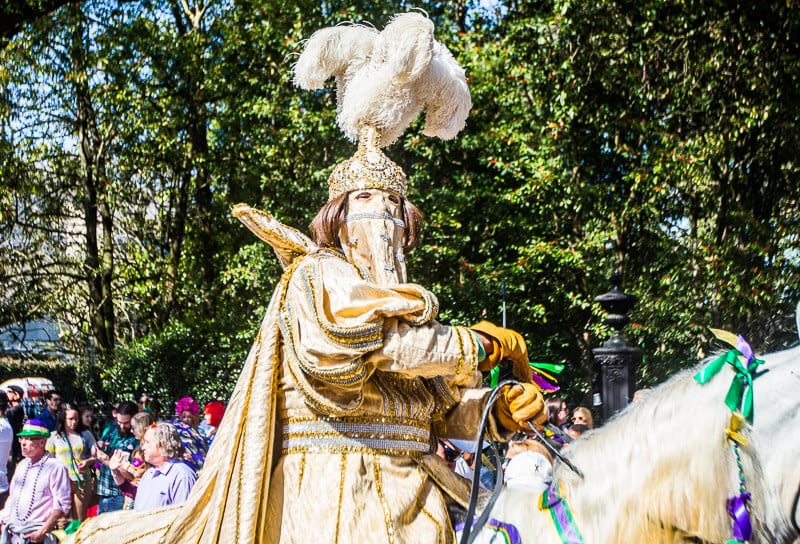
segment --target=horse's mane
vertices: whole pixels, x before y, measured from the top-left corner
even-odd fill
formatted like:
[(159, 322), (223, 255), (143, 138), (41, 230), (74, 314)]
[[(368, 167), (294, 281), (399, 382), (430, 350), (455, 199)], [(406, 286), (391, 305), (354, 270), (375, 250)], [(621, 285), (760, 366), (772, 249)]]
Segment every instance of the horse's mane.
[[(697, 369), (683, 371), (656, 388), (646, 399), (633, 403), (600, 429), (585, 434), (566, 448), (566, 455), (586, 474), (583, 482), (561, 462), (555, 467), (554, 478), (561, 481), (581, 531), (594, 536), (593, 542), (674, 542), (691, 537), (708, 542), (724, 542), (731, 537), (731, 520), (726, 511), (726, 499), (738, 494), (737, 461), (725, 433), (732, 413), (723, 402), (734, 373), (727, 366), (709, 383), (702, 386), (692, 379)], [(765, 484), (760, 463), (750, 443), (740, 448), (747, 489), (753, 496), (750, 506), (755, 541), (774, 542), (779, 540), (771, 531), (782, 525), (771, 513), (779, 511), (777, 495)], [(741, 432), (749, 438), (749, 427)]]

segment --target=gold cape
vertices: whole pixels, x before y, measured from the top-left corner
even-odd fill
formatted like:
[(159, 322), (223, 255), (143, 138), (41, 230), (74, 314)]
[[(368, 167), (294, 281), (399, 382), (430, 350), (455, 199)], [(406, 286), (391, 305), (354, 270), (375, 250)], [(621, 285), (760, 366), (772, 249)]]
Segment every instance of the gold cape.
[[(448, 543), (455, 541), (445, 502), (451, 499), (464, 506), (470, 492), (466, 480), (454, 474), (433, 452), (436, 437), (473, 438), (486, 398), (477, 370), (478, 344), (467, 328), (443, 326), (434, 320), (439, 307), (434, 296), (414, 283), (384, 288), (363, 281), (355, 267), (333, 252), (320, 251), (300, 232), (284, 226), (265, 213), (239, 204), (233, 213), (261, 238), (273, 246), (285, 270), (275, 290), (256, 339), (243, 368), (196, 485), (186, 503), (154, 510), (106, 513), (86, 521), (75, 535), (75, 542), (98, 543), (307, 543), (391, 542)], [(355, 425), (355, 432), (335, 435), (325, 431), (331, 425)], [(370, 426), (370, 436), (359, 433), (361, 424)], [(499, 431), (492, 420), (490, 430), (497, 437)], [(404, 431), (394, 431), (396, 422)]]

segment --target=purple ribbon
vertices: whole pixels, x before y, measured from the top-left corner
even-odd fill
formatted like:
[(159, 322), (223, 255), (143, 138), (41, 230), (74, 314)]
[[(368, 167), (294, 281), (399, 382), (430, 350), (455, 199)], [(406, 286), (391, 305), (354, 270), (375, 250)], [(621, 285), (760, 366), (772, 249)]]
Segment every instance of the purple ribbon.
[(565, 499), (560, 496), (557, 482), (553, 481), (540, 497), (539, 502), (540, 509), (548, 509), (550, 513), (551, 517), (562, 544), (584, 544), (584, 541), (575, 523), (568, 505)]
[(747, 502), (751, 497), (751, 493), (742, 493), (739, 495), (728, 499), (727, 506), (727, 511), (733, 520), (733, 537), (740, 541), (749, 541), (752, 534), (751, 522), (747, 508)]
[(754, 355), (753, 351), (751, 347), (745, 338), (740, 334), (737, 338), (736, 348), (745, 358), (747, 362), (746, 368), (749, 367), (750, 363), (754, 359)]
[(556, 480), (553, 480), (549, 485), (546, 491), (540, 498), (541, 507), (549, 509), (561, 502), (562, 498), (558, 491), (558, 484)]
[[(495, 533), (499, 533), (505, 544), (523, 544), (518, 530), (514, 524), (503, 522), (494, 518), (490, 518), (486, 523), (484, 527)], [(454, 529), (457, 531), (463, 531), (465, 524), (464, 522), (459, 522)], [(474, 530), (476, 520), (473, 520), (472, 526)]]
[(548, 392), (553, 392), (561, 390), (559, 386), (550, 382), (546, 379), (534, 371), (531, 374), (531, 379), (533, 383), (543, 391)]

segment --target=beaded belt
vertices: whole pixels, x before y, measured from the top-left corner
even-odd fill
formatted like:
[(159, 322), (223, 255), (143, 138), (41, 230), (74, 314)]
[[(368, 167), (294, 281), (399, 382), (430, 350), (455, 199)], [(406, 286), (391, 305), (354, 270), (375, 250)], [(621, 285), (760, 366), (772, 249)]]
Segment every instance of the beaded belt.
[(310, 417), (283, 419), (282, 453), (329, 453), (352, 452), (375, 452), (389, 455), (418, 456), (431, 451), (430, 427), (415, 419), (388, 417), (369, 418), (361, 417), (318, 418)]

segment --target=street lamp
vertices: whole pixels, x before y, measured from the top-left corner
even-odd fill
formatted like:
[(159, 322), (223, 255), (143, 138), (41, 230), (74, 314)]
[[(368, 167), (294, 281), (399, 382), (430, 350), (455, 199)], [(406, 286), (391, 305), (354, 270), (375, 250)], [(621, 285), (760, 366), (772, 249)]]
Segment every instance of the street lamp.
[(627, 315), (638, 300), (637, 296), (624, 293), (621, 288), (622, 275), (616, 270), (609, 279), (613, 289), (593, 299), (607, 312), (605, 322), (615, 329), (614, 335), (600, 347), (592, 350), (596, 366), (600, 371), (600, 399), (602, 421), (606, 421), (614, 414), (625, 407), (632, 399), (635, 383), (635, 369), (642, 361), (642, 350), (629, 344), (621, 331), (630, 320)]

